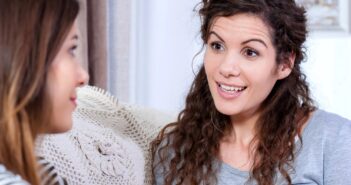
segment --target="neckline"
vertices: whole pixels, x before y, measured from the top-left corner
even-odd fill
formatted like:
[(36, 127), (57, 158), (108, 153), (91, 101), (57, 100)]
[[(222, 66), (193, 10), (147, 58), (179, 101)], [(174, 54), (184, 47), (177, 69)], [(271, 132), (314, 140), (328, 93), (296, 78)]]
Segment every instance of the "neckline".
[[(313, 124), (312, 123), (316, 122), (314, 121), (318, 114), (319, 115), (321, 110), (317, 109), (313, 112), (312, 113), (310, 118), (307, 122), (306, 125), (301, 134), (301, 137), (304, 138), (311, 132)], [(250, 172), (251, 171), (244, 171), (234, 167), (223, 161), (218, 159), (220, 163), (222, 169), (223, 168), (227, 168), (230, 172), (231, 173), (244, 177), (248, 177)], [(299, 140), (298, 137), (296, 136), (297, 139), (294, 141), (296, 142)]]

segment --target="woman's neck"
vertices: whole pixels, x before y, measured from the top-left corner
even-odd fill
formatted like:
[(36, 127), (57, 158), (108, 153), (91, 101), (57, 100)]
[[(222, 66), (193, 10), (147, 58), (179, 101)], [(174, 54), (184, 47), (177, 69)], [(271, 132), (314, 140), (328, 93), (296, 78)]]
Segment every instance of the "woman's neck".
[(225, 138), (225, 140), (227, 140), (230, 142), (234, 142), (239, 143), (245, 145), (249, 145), (255, 135), (255, 131), (257, 120), (258, 122), (259, 114), (257, 113), (255, 114), (249, 114), (245, 116), (232, 116), (231, 119), (232, 129)]

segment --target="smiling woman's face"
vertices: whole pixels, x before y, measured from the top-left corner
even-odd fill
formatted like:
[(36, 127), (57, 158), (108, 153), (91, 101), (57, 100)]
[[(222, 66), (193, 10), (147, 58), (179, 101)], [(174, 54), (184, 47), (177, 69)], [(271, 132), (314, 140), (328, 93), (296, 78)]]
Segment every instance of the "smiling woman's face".
[(269, 29), (261, 19), (255, 16), (248, 14), (238, 14), (230, 17), (220, 17), (215, 20), (211, 28), (208, 40), (206, 44), (206, 51), (204, 61), (205, 69), (210, 90), (217, 110), (222, 113), (236, 119), (245, 119), (257, 115), (260, 106), (270, 93), (277, 80), (284, 78), (289, 74), (283, 67), (276, 64), (276, 56), (275, 49), (272, 43)]
[(51, 99), (52, 105), (52, 116), (51, 120), (52, 124), (47, 132), (53, 133), (64, 132), (68, 130), (72, 127), (72, 113), (76, 106), (76, 88), (81, 85), (85, 83), (88, 79), (88, 75), (80, 65), (77, 59), (76, 54), (76, 50), (78, 43), (78, 32), (76, 22), (72, 27), (68, 35), (54, 60), (50, 67), (48, 74), (48, 78), (47, 82), (48, 92)]

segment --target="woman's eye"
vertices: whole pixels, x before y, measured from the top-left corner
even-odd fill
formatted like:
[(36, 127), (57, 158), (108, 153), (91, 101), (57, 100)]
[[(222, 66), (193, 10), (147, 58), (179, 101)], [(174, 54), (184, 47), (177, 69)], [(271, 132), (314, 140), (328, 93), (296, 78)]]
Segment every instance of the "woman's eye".
[(214, 42), (210, 44), (211, 48), (216, 51), (223, 51), (224, 50), (224, 46), (220, 43), (216, 42)]
[(73, 46), (69, 48), (69, 52), (72, 56), (76, 56), (77, 45), (73, 45)]
[(244, 50), (244, 55), (250, 57), (255, 57), (259, 56), (259, 54), (256, 50), (249, 48), (248, 48)]

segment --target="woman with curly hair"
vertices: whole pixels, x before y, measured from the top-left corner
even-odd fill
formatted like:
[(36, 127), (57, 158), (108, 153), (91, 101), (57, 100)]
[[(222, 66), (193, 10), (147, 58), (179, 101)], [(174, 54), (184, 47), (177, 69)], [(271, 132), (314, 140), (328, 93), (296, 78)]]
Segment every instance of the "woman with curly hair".
[(305, 55), (303, 46), (307, 35), (305, 11), (302, 7), (297, 6), (293, 0), (203, 0), (199, 12), (202, 21), (201, 34), (205, 49), (204, 62), (196, 76), (186, 100), (185, 109), (180, 113), (176, 122), (167, 125), (152, 143), (153, 163), (153, 172), (156, 183), (168, 185), (175, 184), (255, 184), (262, 185), (285, 184), (309, 184), (328, 185), (351, 184), (351, 150), (348, 146), (351, 142), (351, 124), (349, 120), (316, 108), (310, 96), (306, 78), (301, 69), (301, 64)]
[(64, 180), (54, 175), (54, 169), (47, 164), (44, 159), (35, 157), (34, 144), (38, 134), (49, 133), (62, 133), (72, 128), (72, 113), (76, 106), (77, 95), (75, 88), (87, 82), (88, 75), (80, 65), (76, 53), (78, 42), (78, 30), (75, 22), (79, 9), (79, 3), (74, 0), (0, 0), (0, 101), (1, 105), (0, 112), (0, 184), (30, 184), (34, 185), (45, 184), (65, 184)]

